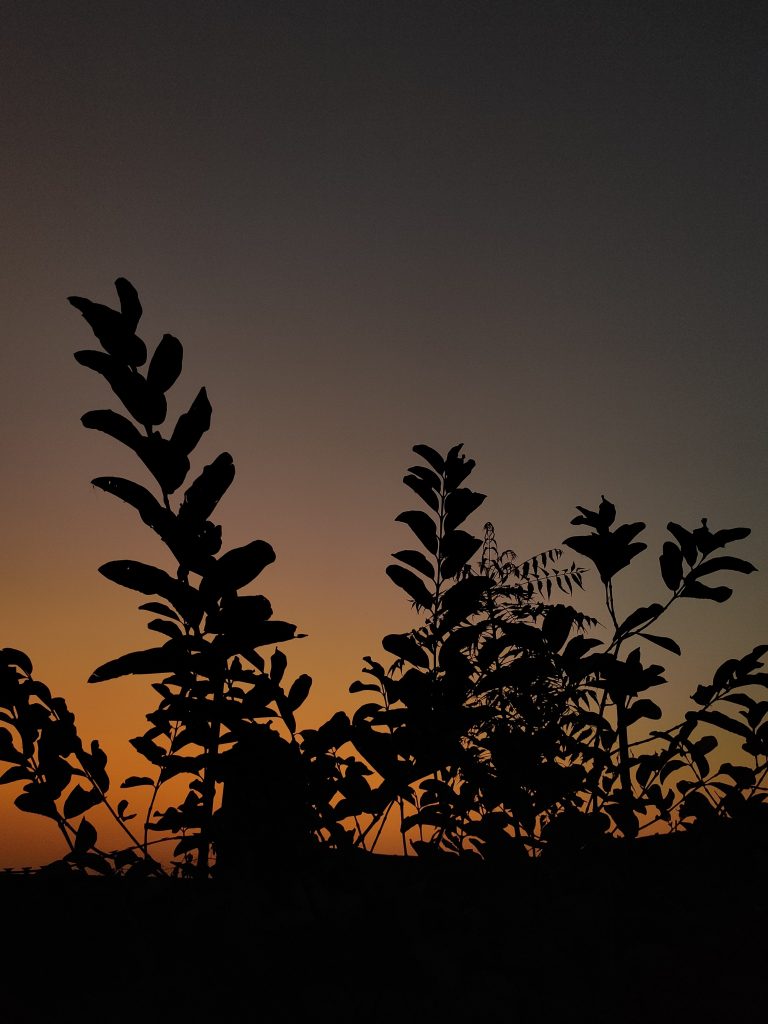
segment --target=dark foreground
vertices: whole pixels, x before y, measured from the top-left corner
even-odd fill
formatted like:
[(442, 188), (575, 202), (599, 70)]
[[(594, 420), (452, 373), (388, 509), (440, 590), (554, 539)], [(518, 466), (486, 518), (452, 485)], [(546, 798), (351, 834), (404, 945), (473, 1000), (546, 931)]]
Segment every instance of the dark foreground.
[(198, 885), (192, 882), (0, 876), (0, 908), (4, 943), (0, 1019), (7, 1021), (88, 1020), (119, 1021), (349, 1021), (402, 1023), (411, 1021), (600, 1022), (738, 1022), (764, 1019), (768, 997), (768, 888), (766, 839), (734, 836), (712, 840), (646, 839), (626, 849), (618, 842), (602, 854), (506, 868), (479, 863), (375, 856), (349, 862), (325, 861), (299, 884)]

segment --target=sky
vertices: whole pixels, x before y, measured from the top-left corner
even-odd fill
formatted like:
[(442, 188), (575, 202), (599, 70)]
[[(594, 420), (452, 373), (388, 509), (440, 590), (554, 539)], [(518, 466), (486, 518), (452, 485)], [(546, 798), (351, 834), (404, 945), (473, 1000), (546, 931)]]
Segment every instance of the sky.
[[(662, 629), (682, 643), (682, 660), (654, 648), (646, 654), (669, 668), (664, 708), (680, 715), (688, 694), (722, 662), (768, 640), (768, 538), (765, 411), (768, 241), (765, 180), (768, 176), (768, 9), (762, 2), (509, 2), (405, 0), (109, 1), (0, 2), (0, 191), (6, 270), (0, 279), (1, 562), (0, 645), (25, 649), (40, 677), (75, 710), (83, 739), (100, 738), (111, 760), (113, 784), (145, 767), (128, 743), (155, 704), (147, 680), (135, 677), (89, 687), (87, 677), (103, 661), (154, 644), (136, 595), (105, 580), (96, 570), (107, 560), (130, 557), (165, 565), (162, 546), (127, 506), (89, 485), (100, 474), (146, 480), (142, 468), (111, 439), (81, 427), (82, 413), (111, 404), (104, 381), (71, 358), (94, 340), (67, 295), (116, 304), (113, 280), (123, 275), (137, 286), (145, 311), (140, 333), (151, 344), (169, 331), (185, 345), (185, 368), (170, 406), (177, 415), (205, 385), (214, 410), (211, 430), (198, 450), (198, 468), (224, 449), (233, 454), (238, 476), (218, 510), (227, 549), (259, 537), (272, 543), (278, 559), (258, 580), (279, 617), (295, 623), (308, 637), (286, 645), (290, 673), (309, 672), (316, 682), (298, 725), (312, 726), (358, 701), (347, 692), (366, 655), (382, 658), (381, 637), (414, 624), (407, 600), (384, 575), (392, 552), (405, 546), (409, 531), (393, 519), (413, 502), (401, 481), (419, 442), (444, 450), (460, 441), (478, 466), (468, 482), (489, 497), (469, 523), (478, 534), (490, 519), (501, 544), (525, 557), (563, 542), (578, 504), (595, 508), (605, 493), (624, 521), (644, 520), (649, 549), (617, 583), (617, 604), (625, 613), (664, 596), (657, 559), (669, 519), (692, 528), (706, 515), (712, 528), (750, 526), (753, 536), (731, 549), (762, 571), (735, 579), (730, 603), (680, 602)], [(16, 811), (10, 784), (0, 791), (0, 866), (35, 865), (63, 853), (51, 823)], [(601, 616), (599, 582), (587, 576), (577, 607)]]

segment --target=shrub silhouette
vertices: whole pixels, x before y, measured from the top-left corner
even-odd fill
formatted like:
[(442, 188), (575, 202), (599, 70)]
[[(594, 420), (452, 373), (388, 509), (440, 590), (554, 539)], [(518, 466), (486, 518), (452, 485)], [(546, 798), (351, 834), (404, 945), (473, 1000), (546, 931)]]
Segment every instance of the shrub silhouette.
[[(413, 809), (400, 826), (418, 852), (436, 849), (494, 857), (514, 853), (582, 849), (611, 836), (631, 838), (655, 828), (685, 831), (728, 822), (767, 823), (768, 715), (762, 659), (768, 646), (760, 646), (739, 660), (730, 659), (718, 669), (710, 686), (700, 686), (692, 698), (696, 706), (680, 724), (629, 740), (642, 722), (659, 720), (662, 711), (644, 692), (666, 682), (661, 666), (643, 664), (639, 645), (624, 654), (622, 648), (638, 638), (679, 655), (676, 641), (649, 631), (674, 602), (684, 598), (724, 602), (732, 590), (700, 582), (713, 573), (755, 571), (748, 561), (715, 552), (749, 535), (747, 528), (710, 531), (705, 520), (693, 531), (672, 522), (659, 559), (666, 600), (638, 608), (619, 622), (615, 612), (614, 580), (647, 546), (636, 539), (646, 526), (642, 522), (615, 526), (616, 508), (603, 498), (596, 513), (581, 507), (572, 523), (592, 530), (564, 542), (592, 562), (603, 584), (613, 635), (606, 644), (583, 633), (596, 624), (565, 604), (530, 604), (531, 595), (545, 589), (548, 552), (519, 566), (515, 579), (528, 581), (510, 588), (493, 549), (492, 528), (487, 524), (484, 555), (475, 571), (468, 562), (481, 543), (460, 530), (461, 558), (454, 560), (455, 543), (445, 529), (462, 523), (445, 516), (452, 481), (463, 481), (475, 464), (459, 460), (459, 445), (443, 459), (429, 447), (414, 448), (432, 467), (412, 467), (405, 481), (432, 511), (401, 514), (426, 551), (399, 551), (396, 556), (422, 576), (393, 565), (387, 573), (425, 613), (425, 625), (404, 636), (385, 636), (383, 646), (398, 657), (388, 670), (369, 658), (366, 670), (377, 682), (351, 687), (377, 691), (379, 703), (364, 706), (353, 719), (352, 743), (384, 779), (391, 801)], [(710, 765), (707, 757), (719, 747), (717, 736), (702, 731), (708, 725), (738, 736), (749, 763)], [(582, 583), (580, 568), (552, 569), (548, 571), (568, 594)], [(478, 507), (483, 497), (462, 487), (461, 510)], [(424, 742), (433, 728), (440, 741)], [(381, 814), (382, 799), (368, 811)]]
[[(156, 844), (172, 842), (175, 875), (266, 878), (297, 869), (319, 851), (374, 850), (390, 814), (398, 814), (404, 854), (504, 860), (595, 849), (615, 837), (630, 841), (650, 831), (701, 833), (725, 826), (763, 830), (768, 810), (768, 676), (762, 671), (767, 645), (719, 666), (710, 684), (699, 686), (684, 720), (670, 728), (648, 728), (662, 713), (646, 691), (665, 683), (662, 667), (644, 662), (641, 642), (680, 654), (676, 641), (654, 631), (669, 606), (683, 599), (726, 601), (732, 590), (707, 577), (755, 571), (751, 563), (720, 551), (750, 534), (748, 528), (710, 530), (706, 520), (692, 530), (670, 522), (659, 560), (664, 597), (618, 620), (614, 590), (617, 578), (643, 551), (643, 523), (616, 524), (616, 508), (603, 497), (596, 511), (580, 506), (571, 525), (586, 528), (563, 543), (589, 562), (602, 582), (612, 635), (606, 644), (589, 634), (597, 623), (568, 604), (550, 602), (554, 590), (570, 599), (588, 569), (561, 564), (562, 549), (552, 549), (519, 563), (512, 551), (499, 552), (491, 523), (479, 539), (464, 526), (486, 497), (465, 485), (475, 465), (457, 444), (444, 455), (423, 444), (403, 481), (424, 506), (398, 515), (415, 540), (396, 554), (386, 573), (421, 615), (417, 628), (382, 638), (390, 665), (365, 657), (363, 675), (349, 689), (366, 697), (351, 717), (339, 711), (317, 729), (298, 730), (296, 714), (310, 693), (311, 678), (303, 674), (286, 687), (287, 658), (278, 645), (299, 637), (293, 624), (275, 620), (267, 597), (244, 592), (276, 557), (263, 539), (222, 553), (222, 530), (210, 518), (236, 475), (231, 455), (224, 452), (190, 480), (192, 455), (210, 424), (212, 411), (204, 387), (166, 435), (167, 395), (182, 374), (183, 346), (166, 333), (151, 354), (136, 332), (142, 312), (136, 289), (122, 277), (116, 281), (120, 310), (72, 296), (102, 348), (76, 352), (77, 362), (103, 376), (127, 415), (108, 408), (85, 413), (83, 425), (103, 432), (134, 451), (153, 480), (154, 490), (120, 477), (98, 477), (92, 483), (130, 505), (171, 553), (176, 573), (134, 560), (110, 561), (99, 570), (107, 579), (147, 597), (148, 628), (164, 640), (149, 649), (122, 654), (95, 669), (88, 682), (99, 683), (133, 674), (149, 676), (159, 700), (144, 734), (130, 741), (151, 766), (151, 774), (126, 778), (120, 788), (149, 787), (148, 809), (140, 830), (134, 829), (126, 798), (112, 806), (106, 756), (96, 740), (86, 750), (64, 701), (35, 679), (28, 655), (7, 647), (0, 654), (0, 759), (10, 765), (0, 783), (23, 783), (16, 806), (54, 820), (68, 847), (56, 868), (90, 874), (161, 874)], [(87, 813), (104, 804), (127, 835), (126, 849), (104, 852)], [(744, 756), (738, 764), (716, 758), (722, 732), (738, 737)], [(189, 780), (183, 800), (160, 808), (164, 783), (182, 776)]]

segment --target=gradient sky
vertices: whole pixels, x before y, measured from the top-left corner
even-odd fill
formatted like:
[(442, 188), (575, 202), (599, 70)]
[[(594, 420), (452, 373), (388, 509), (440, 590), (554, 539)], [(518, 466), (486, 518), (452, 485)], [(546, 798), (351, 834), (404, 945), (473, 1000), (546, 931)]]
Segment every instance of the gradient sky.
[[(470, 525), (494, 521), (500, 542), (525, 556), (563, 541), (577, 503), (594, 508), (605, 493), (625, 520), (647, 521), (650, 550), (616, 591), (624, 613), (663, 596), (656, 558), (670, 518), (691, 527), (708, 515), (711, 527), (751, 526), (754, 535), (732, 549), (763, 571), (736, 579), (730, 603), (688, 602), (661, 630), (681, 640), (683, 660), (649, 649), (649, 659), (670, 665), (669, 713), (725, 659), (768, 639), (768, 502), (766, 429), (768, 5), (737, 0), (661, 3), (446, 0), (226, 1), (27, 0), (0, 4), (1, 182), (4, 250), (0, 384), (2, 458), (0, 644), (27, 650), (41, 679), (67, 698), (86, 740), (99, 735), (110, 754), (114, 784), (145, 765), (127, 746), (154, 704), (148, 682), (135, 678), (87, 687), (87, 675), (104, 660), (154, 643), (135, 595), (101, 578), (96, 568), (114, 557), (162, 561), (163, 547), (127, 506), (89, 486), (95, 475), (125, 475), (146, 482), (141, 467), (113, 441), (80, 426), (83, 412), (111, 405), (105, 382), (74, 362), (72, 351), (93, 345), (88, 327), (65, 300), (72, 293), (114, 305), (113, 279), (124, 275), (137, 286), (146, 312), (140, 333), (150, 343), (171, 332), (186, 344), (185, 370), (174, 394), (178, 413), (205, 384), (215, 413), (197, 465), (228, 449), (238, 475), (219, 512), (227, 548), (261, 536), (279, 556), (260, 581), (277, 614), (310, 635), (286, 647), (291, 672), (309, 671), (316, 683), (299, 725), (312, 725), (358, 701), (346, 693), (366, 654), (381, 656), (380, 636), (411, 625), (408, 603), (384, 575), (390, 553), (404, 546), (408, 530), (392, 519), (412, 502), (400, 481), (417, 442), (443, 449), (460, 441), (479, 466), (469, 482), (490, 496)], [(17, 786), (0, 790), (0, 865), (35, 864), (62, 852), (51, 825), (12, 808)], [(599, 587), (591, 585), (578, 606), (599, 613)]]

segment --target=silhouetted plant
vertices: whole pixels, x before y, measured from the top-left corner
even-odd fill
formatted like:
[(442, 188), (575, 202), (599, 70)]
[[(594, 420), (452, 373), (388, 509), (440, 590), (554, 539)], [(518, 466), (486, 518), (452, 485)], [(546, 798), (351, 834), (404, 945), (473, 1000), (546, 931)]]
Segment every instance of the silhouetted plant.
[[(700, 527), (690, 531), (671, 521), (667, 527), (674, 540), (664, 542), (659, 560), (662, 579), (669, 593), (665, 601), (638, 608), (619, 621), (614, 591), (614, 578), (647, 546), (636, 539), (646, 526), (641, 522), (614, 527), (616, 508), (603, 498), (596, 512), (581, 507), (572, 524), (591, 527), (591, 533), (568, 538), (564, 543), (593, 561), (605, 589), (605, 602), (615, 634), (602, 652), (590, 654), (580, 734), (584, 761), (591, 764), (589, 808), (605, 810), (625, 837), (635, 836), (650, 808), (657, 812), (646, 826), (662, 818), (675, 827), (693, 817), (729, 816), (743, 802), (762, 805), (760, 784), (765, 774), (766, 735), (768, 724), (759, 732), (768, 704), (741, 692), (743, 687), (764, 686), (766, 677), (757, 671), (767, 647), (759, 647), (740, 661), (729, 660), (717, 671), (712, 686), (698, 688), (693, 699), (705, 709), (688, 713), (684, 722), (669, 730), (652, 732), (650, 737), (631, 743), (628, 730), (643, 720), (659, 720), (663, 712), (653, 700), (639, 694), (666, 682), (660, 665), (643, 666), (639, 646), (620, 658), (621, 647), (633, 639), (644, 639), (679, 656), (680, 648), (673, 639), (648, 632), (674, 602), (684, 598), (725, 601), (733, 594), (729, 587), (704, 584), (702, 578), (721, 571), (752, 573), (756, 568), (744, 559), (712, 553), (750, 535), (747, 527), (710, 532), (705, 518)], [(705, 756), (718, 746), (715, 736), (692, 737), (700, 724), (710, 724), (743, 737), (743, 749), (755, 758), (754, 767), (724, 765), (712, 776)], [(718, 701), (744, 706), (743, 722), (711, 707)], [(681, 778), (677, 796), (662, 785), (683, 768), (693, 770), (695, 779)], [(649, 739), (662, 742), (657, 751), (635, 753)]]
[[(45, 684), (33, 678), (33, 666), (27, 655), (10, 647), (0, 650), (0, 721), (9, 725), (11, 730), (0, 727), (0, 761), (11, 765), (0, 777), (0, 784), (23, 783), (23, 789), (14, 802), (20, 810), (49, 818), (55, 822), (70, 852), (52, 866), (81, 872), (96, 871), (100, 874), (154, 872), (159, 868), (132, 834), (127, 824), (136, 815), (127, 813), (129, 800), (122, 799), (114, 809), (107, 796), (110, 786), (106, 755), (95, 739), (86, 750), (77, 732), (74, 718), (62, 697), (53, 697)], [(104, 805), (132, 842), (127, 849), (109, 853), (97, 848), (98, 833), (85, 813), (99, 805)]]
[[(661, 821), (669, 828), (690, 827), (709, 818), (764, 812), (768, 703), (744, 693), (744, 688), (764, 685), (760, 659), (766, 647), (719, 669), (713, 688), (700, 688), (694, 699), (707, 706), (676, 726), (630, 741), (630, 729), (661, 717), (660, 707), (641, 693), (665, 681), (660, 666), (643, 666), (638, 648), (622, 657), (622, 645), (637, 637), (679, 654), (675, 640), (648, 631), (674, 601), (683, 597), (727, 600), (730, 589), (703, 585), (700, 578), (718, 571), (752, 572), (752, 564), (729, 556), (710, 557), (715, 550), (750, 533), (743, 528), (710, 534), (705, 523), (692, 533), (670, 523), (677, 544), (665, 543), (660, 561), (664, 583), (673, 592), (665, 603), (638, 609), (618, 622), (613, 580), (646, 545), (635, 540), (645, 524), (612, 527), (616, 510), (604, 499), (597, 514), (582, 508), (573, 525), (591, 525), (594, 533), (564, 542), (593, 561), (604, 587), (613, 636), (607, 644), (583, 634), (598, 623), (568, 605), (546, 603), (554, 585), (569, 595), (582, 585), (583, 568), (555, 566), (559, 548), (518, 564), (512, 552), (498, 553), (492, 524), (487, 526), (480, 564), (475, 570), (469, 561), (482, 542), (461, 530), (458, 542), (449, 536), (484, 497), (460, 486), (473, 467), (454, 447), (444, 459), (427, 446), (416, 447), (429, 466), (411, 467), (405, 481), (422, 499), (430, 511), (408, 511), (397, 518), (409, 526), (425, 551), (401, 550), (387, 573), (425, 616), (424, 624), (406, 634), (386, 635), (382, 646), (396, 658), (389, 668), (367, 657), (365, 671), (374, 681), (353, 683), (351, 692), (373, 691), (378, 699), (361, 707), (351, 721), (335, 716), (335, 767), (339, 772), (338, 748), (350, 740), (363, 760), (348, 758), (353, 784), (336, 806), (337, 817), (354, 814), (359, 843), (399, 804), (402, 829), (418, 852), (441, 848), (454, 853), (480, 852), (487, 857), (518, 851), (537, 852), (547, 845), (578, 848), (612, 834), (631, 837)], [(756, 759), (752, 766), (724, 764), (712, 773), (705, 756), (718, 745), (715, 737), (693, 735), (704, 722), (742, 736), (744, 750)], [(742, 722), (710, 706), (717, 701), (740, 705)], [(677, 795), (662, 785), (678, 772)], [(382, 783), (372, 786), (366, 765), (374, 769)]]
[[(467, 705), (473, 667), (466, 653), (478, 634), (469, 621), (488, 582), (466, 573), (468, 563), (482, 542), (459, 527), (486, 497), (461, 485), (475, 465), (455, 446), (444, 458), (426, 445), (413, 448), (427, 464), (411, 467), (404, 481), (425, 503), (429, 511), (408, 510), (397, 518), (408, 526), (425, 552), (409, 548), (394, 553), (398, 563), (388, 566), (387, 574), (425, 615), (425, 624), (407, 633), (386, 635), (381, 644), (397, 660), (389, 671), (368, 656), (364, 670), (374, 681), (352, 683), (351, 692), (375, 692), (378, 699), (364, 703), (350, 719), (339, 713), (318, 730), (304, 730), (303, 748), (325, 781), (326, 834), (336, 844), (364, 845), (369, 835), (372, 850), (391, 811), (397, 806), (405, 828), (413, 819), (405, 815), (405, 806), (420, 808), (414, 784), (430, 775), (433, 787), (449, 786), (465, 753), (463, 740), (469, 729), (471, 712)], [(342, 757), (341, 749), (350, 743), (356, 752)], [(351, 832), (341, 823), (353, 820)], [(378, 780), (372, 788), (370, 780), (374, 771)]]
[[(554, 587), (565, 595), (572, 596), (574, 588), (583, 589), (583, 571), (573, 561), (570, 566), (562, 567), (557, 564), (563, 553), (560, 548), (547, 549), (522, 561), (517, 561), (518, 556), (512, 549), (498, 550), (494, 525), (488, 521), (485, 525), (481, 558), (476, 571), (479, 576), (488, 576), (493, 585), (487, 595), (485, 608), (490, 620), (519, 621), (534, 620), (545, 611)], [(577, 612), (576, 622), (580, 627), (597, 625), (597, 620)]]
[[(383, 647), (397, 658), (388, 670), (369, 657), (364, 671), (375, 681), (353, 683), (351, 692), (373, 691), (378, 701), (364, 704), (354, 716), (346, 736), (383, 781), (372, 791), (367, 779), (357, 787), (356, 814), (366, 810), (372, 815), (364, 834), (396, 805), (400, 807), (403, 835), (415, 828), (419, 837), (411, 843), (422, 853), (437, 847), (456, 853), (493, 843), (507, 845), (507, 828), (519, 829), (521, 809), (501, 808), (498, 781), (490, 759), (489, 744), (498, 748), (496, 762), (501, 761), (502, 732), (506, 750), (525, 737), (513, 735), (512, 718), (526, 719), (529, 749), (541, 751), (544, 729), (534, 739), (532, 706), (542, 710), (548, 701), (547, 680), (539, 658), (522, 691), (516, 691), (509, 667), (511, 646), (519, 653), (519, 635), (514, 634), (522, 620), (545, 616), (550, 634), (552, 608), (545, 609), (535, 595), (550, 591), (554, 579), (566, 593), (581, 585), (581, 569), (556, 567), (560, 552), (553, 549), (518, 565), (511, 552), (498, 553), (491, 525), (486, 523), (485, 543), (459, 528), (470, 513), (480, 506), (485, 496), (461, 486), (475, 465), (461, 454), (460, 444), (443, 457), (424, 444), (413, 449), (428, 465), (411, 467), (403, 481), (420, 497), (428, 509), (403, 512), (397, 519), (410, 527), (423, 551), (408, 549), (394, 553), (399, 562), (386, 571), (424, 616), (424, 623), (407, 633), (384, 636)], [(570, 621), (585, 626), (587, 619), (570, 609)], [(559, 721), (563, 701), (547, 715)], [(482, 546), (484, 552), (476, 569), (471, 560)], [(349, 802), (339, 801), (339, 812), (351, 810)], [(525, 637), (543, 635), (532, 627)]]
[[(102, 375), (131, 418), (111, 410), (92, 411), (83, 416), (84, 426), (104, 432), (134, 451), (155, 480), (158, 496), (137, 483), (117, 477), (98, 477), (94, 485), (128, 503), (162, 540), (178, 564), (174, 576), (155, 566), (128, 560), (108, 562), (99, 569), (106, 578), (154, 599), (139, 607), (155, 615), (147, 627), (167, 638), (160, 646), (125, 654), (97, 668), (88, 681), (94, 683), (132, 674), (165, 675), (152, 685), (161, 697), (158, 707), (146, 717), (151, 726), (131, 743), (154, 767), (156, 777), (130, 777), (122, 787), (149, 786), (152, 792), (144, 828), (143, 849), (147, 852), (149, 831), (169, 832), (179, 836), (174, 848), (178, 868), (188, 870), (194, 853), (198, 876), (208, 875), (213, 844), (233, 839), (221, 813), (216, 821), (217, 794), (238, 743), (256, 747), (266, 739), (258, 721), (275, 717), (283, 722), (290, 743), (295, 743), (295, 712), (307, 697), (312, 680), (303, 674), (286, 690), (282, 686), (287, 660), (277, 649), (267, 665), (258, 649), (295, 638), (295, 625), (273, 619), (271, 605), (264, 596), (240, 594), (275, 559), (274, 550), (261, 539), (221, 554), (221, 529), (210, 518), (236, 474), (230, 453), (222, 453), (187, 485), (191, 455), (210, 425), (211, 407), (204, 387), (166, 437), (158, 429), (167, 416), (166, 395), (181, 374), (183, 349), (177, 338), (164, 334), (142, 374), (147, 358), (146, 344), (135, 334), (142, 311), (135, 288), (123, 278), (116, 280), (120, 311), (75, 296), (69, 300), (83, 315), (105, 351), (77, 351), (76, 361)], [(162, 784), (183, 773), (192, 777), (182, 803), (157, 811), (155, 807)], [(265, 786), (279, 787), (279, 776), (262, 780)], [(185, 486), (181, 500), (173, 498)]]
[[(139, 607), (153, 615), (147, 627), (166, 638), (159, 646), (122, 655), (95, 669), (88, 682), (148, 674), (160, 699), (145, 733), (130, 742), (153, 765), (154, 775), (126, 778), (121, 788), (150, 787), (141, 838), (129, 828), (128, 800), (110, 804), (106, 756), (96, 740), (85, 750), (65, 702), (33, 677), (29, 657), (11, 647), (0, 650), (0, 723), (0, 760), (8, 764), (0, 784), (23, 784), (16, 806), (54, 820), (69, 849), (57, 866), (84, 873), (161, 873), (154, 845), (172, 841), (175, 873), (207, 878), (214, 867), (221, 876), (273, 879), (292, 869), (320, 843), (333, 850), (374, 849), (392, 810), (398, 810), (404, 851), (506, 857), (585, 848), (614, 836), (632, 839), (650, 829), (707, 830), (726, 822), (749, 829), (768, 820), (768, 675), (761, 671), (768, 644), (721, 665), (710, 684), (699, 686), (684, 720), (669, 728), (647, 729), (662, 713), (645, 691), (666, 682), (661, 666), (644, 664), (639, 644), (646, 641), (679, 656), (677, 641), (652, 631), (669, 606), (683, 598), (726, 601), (731, 588), (701, 582), (715, 572), (754, 572), (751, 562), (715, 552), (750, 534), (746, 528), (710, 532), (706, 519), (693, 531), (671, 522), (659, 561), (666, 598), (620, 617), (613, 582), (643, 550), (643, 522), (615, 526), (616, 510), (604, 497), (596, 512), (580, 506), (571, 524), (589, 529), (563, 543), (592, 562), (603, 585), (612, 637), (605, 643), (588, 634), (599, 623), (567, 604), (550, 602), (555, 590), (569, 598), (582, 587), (584, 568), (560, 565), (562, 551), (556, 547), (520, 562), (511, 550), (499, 552), (493, 527), (487, 522), (483, 541), (461, 527), (486, 497), (464, 485), (474, 466), (457, 444), (444, 456), (424, 444), (413, 449), (422, 460), (403, 479), (426, 507), (398, 515), (417, 543), (394, 553), (387, 575), (409, 598), (421, 619), (415, 629), (383, 637), (382, 647), (394, 660), (387, 668), (370, 657), (351, 691), (373, 695), (350, 716), (340, 711), (318, 728), (298, 731), (295, 714), (310, 693), (311, 678), (302, 674), (286, 689), (287, 658), (276, 645), (297, 637), (295, 625), (274, 620), (266, 597), (242, 593), (276, 557), (270, 545), (260, 539), (222, 554), (221, 529), (210, 518), (235, 477), (232, 457), (224, 452), (189, 482), (190, 458), (210, 424), (211, 408), (204, 388), (165, 437), (166, 396), (181, 374), (183, 349), (176, 337), (164, 335), (151, 357), (136, 331), (142, 311), (134, 286), (118, 278), (119, 310), (72, 297), (104, 349), (76, 352), (77, 361), (103, 375), (128, 415), (101, 409), (82, 416), (85, 427), (102, 431), (134, 451), (154, 479), (157, 492), (120, 477), (98, 477), (93, 484), (131, 505), (165, 545), (176, 564), (175, 573), (135, 560), (110, 561), (99, 569), (106, 578), (151, 598)], [(103, 852), (87, 812), (102, 805), (130, 840), (122, 851)], [(188, 775), (187, 793), (179, 804), (156, 808), (165, 782)], [(741, 740), (742, 763), (709, 759), (719, 749), (718, 731)]]

